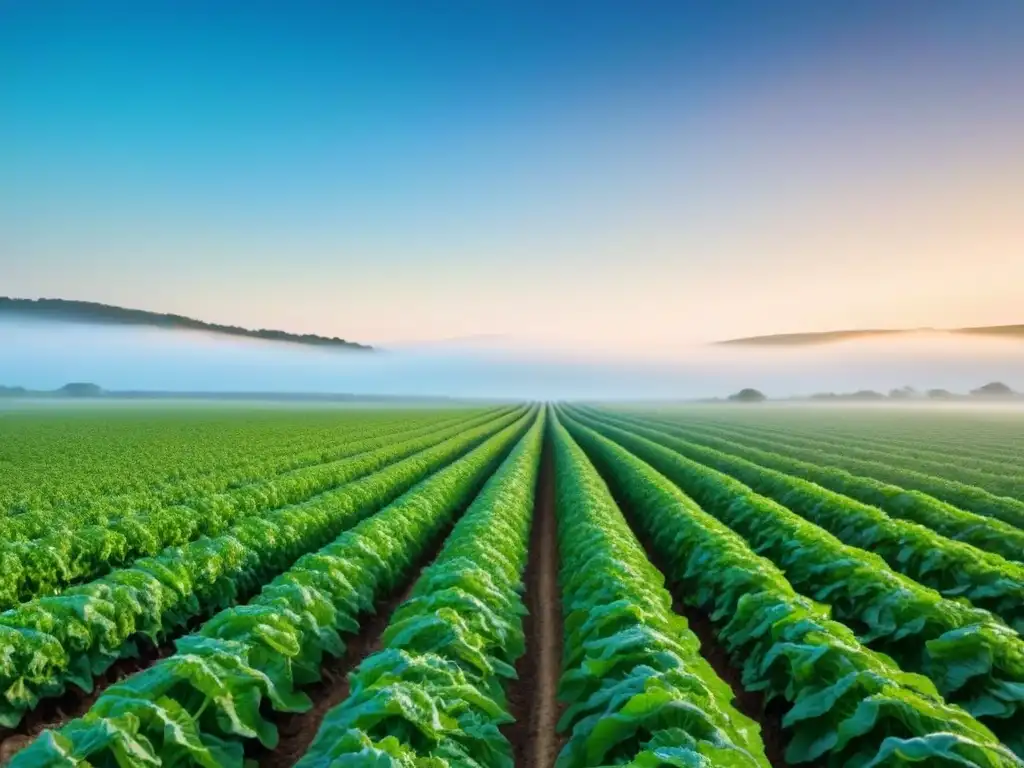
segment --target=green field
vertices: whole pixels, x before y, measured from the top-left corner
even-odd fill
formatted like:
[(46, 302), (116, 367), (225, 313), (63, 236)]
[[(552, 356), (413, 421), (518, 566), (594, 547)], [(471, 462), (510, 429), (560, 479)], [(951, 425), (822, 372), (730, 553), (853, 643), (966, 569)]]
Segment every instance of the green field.
[(107, 404), (91, 407), (29, 405), (0, 411), (0, 757), (12, 766), (301, 766), (492, 767), (687, 766), (1023, 766), (1024, 723), (1024, 415), (1009, 409), (892, 407), (480, 405), (446, 408)]

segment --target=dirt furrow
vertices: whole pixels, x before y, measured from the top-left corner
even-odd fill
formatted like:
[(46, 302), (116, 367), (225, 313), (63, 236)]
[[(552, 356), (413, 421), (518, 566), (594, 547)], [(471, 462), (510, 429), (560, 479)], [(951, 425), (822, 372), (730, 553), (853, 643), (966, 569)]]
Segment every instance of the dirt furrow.
[(673, 602), (673, 612), (686, 617), (690, 628), (699, 638), (701, 645), (701, 654), (710, 664), (720, 678), (730, 686), (734, 693), (734, 705), (743, 714), (760, 724), (766, 755), (773, 766), (787, 766), (784, 756), (786, 745), (786, 740), (781, 721), (787, 707), (781, 699), (777, 699), (766, 706), (763, 693), (746, 691), (742, 684), (742, 672), (737, 666), (733, 665), (725, 648), (718, 642), (713, 625), (705, 613), (696, 608), (688, 606), (678, 599)]
[(313, 707), (305, 713), (272, 716), (278, 727), (280, 738), (279, 744), (274, 750), (254, 749), (253, 755), (264, 768), (290, 768), (306, 753), (327, 713), (346, 699), (349, 693), (349, 673), (355, 670), (364, 659), (381, 649), (381, 636), (386, 629), (393, 613), (410, 595), (415, 584), (415, 578), (404, 590), (377, 606), (377, 612), (362, 622), (359, 634), (345, 638), (346, 650), (343, 656), (328, 661), (321, 669), (321, 681), (303, 690), (313, 700)]
[(782, 717), (786, 708), (780, 699), (766, 705), (763, 693), (746, 691), (742, 684), (742, 671), (733, 664), (726, 649), (719, 643), (713, 624), (707, 614), (699, 609), (688, 605), (678, 597), (685, 590), (669, 577), (670, 570), (648, 540), (630, 517), (630, 511), (617, 500), (652, 564), (666, 576), (666, 584), (673, 596), (673, 612), (686, 618), (690, 628), (700, 641), (702, 657), (709, 663), (720, 678), (729, 685), (734, 694), (734, 704), (739, 711), (760, 725), (765, 754), (772, 766), (783, 768), (788, 765), (784, 758), (787, 739), (782, 727)]
[(300, 714), (269, 713), (269, 717), (277, 725), (280, 739), (275, 749), (269, 751), (257, 744), (252, 745), (250, 757), (256, 760), (262, 768), (292, 768), (308, 749), (328, 712), (346, 699), (349, 693), (349, 674), (357, 668), (362, 661), (382, 648), (381, 638), (397, 608), (409, 598), (423, 570), (433, 563), (455, 524), (446, 528), (416, 565), (414, 574), (404, 587), (377, 604), (375, 613), (361, 618), (359, 634), (344, 636), (346, 651), (341, 657), (329, 660), (322, 666), (320, 682), (302, 689), (314, 703), (310, 710)]
[(553, 454), (549, 442), (545, 442), (541, 462), (525, 577), (528, 615), (525, 619), (526, 651), (517, 664), (518, 679), (509, 691), (509, 705), (516, 722), (502, 729), (512, 745), (516, 765), (532, 768), (552, 768), (565, 739), (555, 732), (562, 708), (556, 698), (562, 655), (562, 618), (558, 576), (557, 536), (555, 515)]

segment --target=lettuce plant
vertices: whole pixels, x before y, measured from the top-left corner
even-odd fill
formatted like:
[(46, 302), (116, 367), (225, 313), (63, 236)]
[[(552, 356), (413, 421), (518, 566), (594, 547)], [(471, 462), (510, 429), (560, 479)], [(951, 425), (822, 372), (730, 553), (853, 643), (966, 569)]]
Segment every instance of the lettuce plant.
[(892, 518), (881, 510), (797, 477), (764, 467), (739, 457), (679, 439), (641, 422), (602, 417), (603, 423), (616, 424), (671, 449), (675, 452), (732, 476), (758, 493), (773, 499), (797, 514), (831, 533), (848, 545), (877, 553), (894, 569), (948, 597), (967, 599), (974, 605), (994, 613), (1019, 632), (1024, 631), (1024, 566), (958, 541), (951, 540), (919, 524)]
[(732, 706), (733, 691), (720, 679), (700, 653), (700, 643), (683, 618), (672, 612), (672, 598), (664, 587), (662, 574), (651, 564), (596, 471), (560, 423), (554, 422), (560, 575), (565, 638), (559, 696), (568, 705), (559, 726), (571, 734), (556, 763), (559, 768), (629, 764), (650, 765), (768, 767), (758, 726)]
[(803, 594), (830, 605), (832, 615), (856, 631), (861, 642), (893, 657), (903, 669), (929, 676), (946, 700), (962, 707), (986, 724), (1019, 752), (1024, 752), (1024, 640), (991, 614), (938, 594), (895, 572), (879, 556), (843, 544), (838, 539), (771, 500), (758, 495), (733, 478), (695, 462), (646, 439), (612, 427), (597, 427), (677, 485), (707, 512), (741, 535), (757, 554), (765, 556), (785, 572), (788, 582)]
[[(866, 504), (878, 507), (891, 516), (916, 522), (948, 538), (966, 543), (1018, 563), (1024, 560), (1024, 530), (1001, 520), (962, 509), (921, 492), (886, 483), (871, 477), (863, 477), (832, 465), (833, 460), (818, 450), (795, 451), (787, 447), (785, 454), (771, 450), (763, 450), (747, 444), (749, 437), (741, 443), (723, 437), (715, 432), (693, 432), (688, 428), (666, 427), (694, 442), (812, 482)], [(772, 445), (766, 441), (760, 445)]]
[[(184, 544), (203, 535), (218, 535), (240, 518), (286, 505), (298, 503), (358, 477), (395, 459), (412, 454), (466, 429), (466, 425), (455, 425), (439, 430), (429, 430), (422, 436), (398, 441), (374, 437), (353, 448), (376, 456), (375, 462), (362, 453), (356, 460), (344, 460), (303, 468), (268, 481), (197, 499), (190, 505), (177, 504), (136, 515), (118, 516), (89, 525), (51, 523), (52, 532), (41, 538), (24, 541), (0, 541), (0, 606), (10, 606), (22, 601), (57, 592), (71, 584), (100, 576), (115, 567), (132, 562), (139, 557), (155, 555), (167, 546)], [(522, 414), (521, 410), (498, 418), (494, 423), (509, 423)], [(479, 417), (478, 423), (493, 421), (487, 417)]]
[[(139, 638), (157, 643), (181, 630), (189, 620), (215, 612), (256, 591), (263, 582), (288, 568), (299, 556), (316, 549), (507, 424), (508, 416), (445, 438), (446, 432), (362, 454), (347, 461), (346, 475), (352, 482), (303, 503), (243, 518), (221, 537), (205, 538), (139, 561), (132, 567), (116, 570), (97, 581), (67, 590), (63, 595), (36, 599), (0, 615), (0, 723), (12, 728), (42, 698), (61, 695), (69, 683), (90, 692), (93, 679), (119, 658), (136, 655)], [(414, 444), (422, 450), (408, 456)]]
[(718, 629), (718, 638), (742, 671), (744, 688), (762, 692), (768, 701), (781, 698), (790, 704), (782, 722), (791, 734), (785, 758), (792, 763), (823, 761), (830, 766), (855, 768), (919, 764), (992, 768), (1024, 765), (990, 730), (965, 711), (944, 701), (933, 683), (925, 676), (904, 671), (888, 656), (868, 650), (848, 627), (831, 619), (827, 607), (795, 592), (782, 571), (767, 559), (755, 554), (741, 537), (699, 507), (664, 476), (622, 446), (569, 417), (566, 426), (598, 467), (666, 564), (683, 600), (704, 610)]
[(511, 746), (498, 728), (512, 719), (506, 708), (505, 684), (515, 674), (513, 664), (524, 651), (522, 585), (543, 431), (543, 417), (535, 424), (486, 485), (449, 536), (436, 561), (424, 571), (408, 599), (398, 608), (383, 636), (381, 650), (365, 659), (350, 677), (350, 697), (327, 714), (313, 743), (296, 768), (317, 768), (336, 764), (368, 762), (371, 754), (383, 764), (417, 766), (459, 766), (463, 768), (513, 768)]
[[(364, 520), (318, 552), (301, 557), (294, 566), (268, 584), (251, 603), (224, 610), (205, 623), (199, 631), (178, 641), (178, 652), (103, 692), (86, 715), (44, 735), (13, 757), (11, 768), (46, 766), (173, 766), (189, 764), (215, 768), (242, 768), (244, 743), (255, 739), (270, 749), (277, 743), (277, 730), (265, 716), (265, 705), (281, 712), (303, 712), (311, 703), (299, 688), (319, 679), (323, 657), (344, 652), (340, 633), (358, 631), (358, 615), (372, 611), (376, 600), (401, 585), (409, 576), (415, 561), (472, 497), (535, 416), (531, 412), (411, 489), (380, 512)], [(368, 483), (359, 492), (367, 500), (380, 491)]]

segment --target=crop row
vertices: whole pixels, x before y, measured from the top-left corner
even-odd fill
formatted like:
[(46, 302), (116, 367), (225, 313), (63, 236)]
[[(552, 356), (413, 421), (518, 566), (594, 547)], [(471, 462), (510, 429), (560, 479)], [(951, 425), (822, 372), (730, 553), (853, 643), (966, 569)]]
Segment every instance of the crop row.
[[(241, 768), (278, 744), (277, 723), (295, 718), (314, 724), (310, 694), (328, 658), (345, 654), (345, 636), (363, 631), (357, 648), (376, 639), (361, 623), (385, 599), (412, 590), (349, 679), (344, 700), (327, 714), (299, 766), (373, 765), (397, 768), (513, 768), (508, 690), (525, 647), (523, 578), (542, 441), (552, 447), (564, 648), (558, 698), (566, 707), (557, 729), (567, 736), (555, 768), (704, 766), (770, 767), (758, 724), (733, 704), (734, 692), (704, 657), (724, 651), (747, 693), (743, 710), (758, 718), (750, 694), (783, 719), (787, 763), (868, 768), (903, 764), (1024, 768), (1024, 680), (1024, 568), (850, 497), (886, 502), (904, 491), (835, 469), (807, 468), (809, 483), (799, 459), (720, 437), (734, 432), (572, 406), (493, 409), (387, 427), (384, 419), (339, 434), (345, 445), (324, 450), (357, 452), (340, 461), (316, 461), (316, 448), (294, 459), (313, 462), (269, 480), (197, 499), (189, 514), (208, 516), (217, 536), (186, 529), (185, 540), (53, 596), (39, 596), (0, 614), (0, 723), (14, 728), (30, 708), (72, 686), (85, 690), (116, 661), (177, 637), (176, 652), (101, 692), (85, 715), (44, 733), (14, 757), (10, 768), (185, 766)], [(914, 515), (946, 531), (994, 523), (915, 493)], [(705, 649), (673, 606), (673, 595), (705, 614), (716, 630)], [(440, 553), (413, 584), (413, 575), (450, 529)], [(194, 634), (178, 637), (187, 626), (210, 616)], [(134, 514), (110, 518), (113, 525), (150, 516)]]
[(64, 525), (97, 523), (190, 502), (199, 497), (216, 494), (268, 479), (302, 467), (325, 463), (351, 455), (348, 445), (363, 440), (416, 432), (433, 427), (439, 429), (460, 420), (469, 420), (474, 414), (463, 413), (454, 418), (422, 415), (416, 418), (384, 418), (380, 415), (358, 418), (313, 440), (304, 435), (281, 441), (280, 445), (251, 444), (246, 435), (239, 441), (234, 452), (229, 453), (223, 448), (216, 453), (199, 451), (181, 456), (173, 470), (173, 476), (160, 483), (126, 492), (93, 493), (85, 496), (77, 494), (61, 503), (31, 508), (16, 516), (1, 521), (5, 535), (21, 539), (34, 538), (45, 533), (48, 524), (59, 522)]
[[(821, 454), (817, 463), (799, 458), (783, 447), (765, 450), (749, 445), (750, 439), (744, 438), (739, 442), (712, 432), (706, 433), (686, 427), (685, 435), (688, 440), (812, 482), (828, 489), (881, 509), (893, 517), (907, 519), (921, 524), (948, 538), (963, 542), (1014, 561), (1024, 561), (1024, 529), (991, 517), (977, 515), (918, 491), (912, 491), (871, 478), (853, 474), (829, 464), (828, 456)], [(806, 457), (815, 455), (811, 450)], [(685, 433), (680, 427), (679, 434)]]
[(0, 466), (0, 514), (17, 514), (36, 509), (49, 509), (82, 501), (91, 497), (140, 492), (162, 484), (181, 472), (183, 467), (195, 468), (232, 460), (240, 454), (238, 446), (248, 442), (252, 453), (260, 453), (268, 447), (296, 439), (315, 440), (325, 431), (322, 424), (297, 423), (293, 420), (269, 419), (256, 428), (234, 415), (202, 415), (195, 412), (180, 413), (175, 420), (165, 414), (124, 409), (106, 409), (89, 412), (61, 409), (9, 412), (4, 416), (5, 438)]
[(513, 664), (524, 653), (522, 584), (544, 426), (543, 415), (489, 481), (451, 533), (435, 562), (422, 573), (408, 599), (395, 611), (382, 638), (382, 649), (366, 658), (350, 677), (350, 696), (327, 714), (312, 744), (296, 768), (315, 768), (371, 755), (386, 755), (397, 765), (414, 765), (418, 758), (444, 759), (464, 768), (513, 768), (512, 747), (499, 728), (511, 721), (504, 688), (515, 674)]
[(486, 416), (440, 430), (425, 430), (421, 436), (395, 442), (388, 437), (370, 439), (352, 447), (357, 453), (350, 458), (306, 468), (257, 484), (209, 497), (198, 498), (191, 506), (178, 505), (146, 514), (115, 519), (105, 524), (84, 526), (67, 531), (59, 530), (48, 536), (30, 541), (7, 541), (0, 543), (0, 606), (10, 606), (24, 600), (55, 593), (74, 583), (95, 578), (112, 569), (143, 556), (152, 556), (169, 546), (183, 544), (203, 536), (217, 536), (238, 520), (304, 501), (363, 475), (388, 462), (414, 453), (480, 423), (507, 423), (519, 417), (523, 411), (518, 410), (496, 419)]
[(927, 675), (947, 701), (962, 706), (998, 734), (1007, 743), (1024, 754), (1024, 639), (988, 613), (945, 598), (890, 569), (880, 557), (849, 546), (777, 503), (758, 495), (737, 480), (627, 431), (584, 419), (580, 421), (616, 442), (677, 485), (705, 511), (743, 537), (755, 552), (766, 557), (783, 571), (791, 585), (802, 594), (830, 605), (833, 616), (856, 631), (862, 643), (895, 659), (902, 669)]
[(199, 496), (213, 494), (264, 481), (275, 475), (281, 475), (310, 466), (328, 463), (352, 455), (350, 444), (374, 438), (390, 437), (394, 442), (400, 435), (404, 439), (432, 428), (438, 430), (460, 423), (469, 422), (477, 417), (489, 415), (495, 417), (509, 412), (511, 408), (472, 412), (458, 411), (442, 417), (435, 413), (433, 417), (400, 415), (393, 418), (335, 431), (328, 439), (317, 444), (301, 443), (287, 450), (275, 450), (260, 458), (241, 463), (231, 471), (213, 469), (189, 483), (178, 483), (156, 494), (157, 501), (164, 505), (182, 503)]
[(966, 598), (974, 605), (994, 613), (1018, 631), (1024, 630), (1024, 567), (961, 542), (948, 539), (919, 524), (891, 518), (878, 508), (861, 503), (812, 483), (731, 455), (677, 438), (649, 422), (602, 415), (601, 420), (648, 438), (686, 457), (730, 475), (759, 493), (773, 499), (797, 514), (830, 532), (845, 544), (878, 554), (895, 570), (951, 598)]
[(890, 657), (866, 649), (846, 626), (830, 619), (827, 608), (797, 593), (774, 563), (755, 554), (741, 537), (699, 507), (666, 478), (618, 444), (567, 417), (567, 429), (589, 455), (666, 565), (682, 599), (707, 613), (718, 629), (717, 640), (727, 649), (734, 664), (742, 669), (744, 688), (763, 693), (767, 701), (780, 698), (789, 704), (782, 724), (792, 733), (785, 758), (790, 762), (825, 761), (828, 765), (854, 768), (922, 762), (929, 765), (1018, 766), (1023, 764), (984, 726), (960, 708), (945, 703), (928, 678), (901, 670)]
[(580, 768), (603, 765), (691, 765), (768, 766), (757, 725), (734, 708), (732, 690), (721, 680), (700, 653), (700, 643), (683, 618), (672, 612), (672, 599), (663, 585), (664, 579), (649, 561), (594, 468), (557, 421), (554, 430), (560, 576), (565, 633), (563, 671), (558, 694), (568, 706), (559, 726), (572, 732), (558, 759), (557, 768)]
[[(181, 484), (226, 474), (253, 464), (285, 459), (319, 446), (330, 449), (354, 431), (379, 425), (382, 429), (407, 423), (424, 425), (447, 418), (449, 411), (340, 411), (262, 410), (256, 420), (250, 411), (214, 411), (208, 408), (147, 409), (28, 410), (9, 413), (4, 418), (5, 441), (0, 453), (0, 513), (20, 514), (46, 510), (62, 513), (65, 509), (91, 503), (97, 499), (121, 498), (126, 505), (136, 498), (145, 501), (154, 495), (163, 500), (176, 495)], [(462, 409), (449, 414), (470, 417), (474, 412)]]
[[(373, 610), (376, 601), (408, 580), (414, 565), (453, 518), (469, 501), (535, 417), (532, 412), (419, 484), (379, 512), (367, 518), (318, 551), (305, 556), (261, 590), (260, 594), (246, 605), (226, 609), (177, 643), (177, 653), (103, 692), (84, 717), (71, 721), (58, 731), (48, 731), (12, 759), (11, 767), (121, 764), (170, 765), (194, 764), (212, 768), (242, 767), (245, 743), (258, 741), (271, 749), (278, 741), (277, 729), (266, 716), (270, 712), (303, 712), (312, 704), (300, 689), (319, 679), (324, 654), (338, 656), (345, 650), (340, 633), (357, 631), (359, 616)], [(380, 481), (365, 486), (366, 496), (386, 485)]]
[(932, 415), (912, 419), (898, 411), (873, 414), (858, 410), (850, 413), (853, 424), (844, 419), (836, 420), (836, 413), (825, 416), (815, 412), (810, 417), (797, 412), (774, 418), (751, 419), (748, 413), (740, 422), (735, 415), (716, 414), (712, 419), (688, 410), (684, 419), (673, 418), (679, 421), (749, 426), (768, 429), (775, 435), (784, 437), (800, 435), (807, 439), (828, 439), (858, 447), (880, 450), (898, 455), (906, 451), (913, 455), (922, 451), (922, 446), (927, 446), (928, 455), (946, 460), (956, 461), (965, 458), (1014, 466), (1024, 454), (1024, 447), (1012, 425), (1008, 424), (994, 434), (986, 430), (986, 424), (973, 416), (954, 421), (949, 414), (944, 417), (945, 421), (940, 427)]
[[(999, 496), (982, 487), (968, 484), (967, 480), (953, 480), (898, 466), (898, 461), (882, 459), (868, 461), (855, 458), (838, 448), (830, 452), (824, 444), (805, 448), (796, 448), (781, 441), (741, 436), (740, 441), (745, 444), (745, 450), (768, 450), (781, 459), (783, 454), (788, 460), (812, 465), (820, 472), (828, 473), (837, 469), (864, 480), (871, 479), (885, 487), (886, 496), (893, 496), (902, 493), (908, 497), (907, 507), (913, 499), (921, 499), (924, 495), (980, 517), (986, 517), (1024, 531), (1024, 501), (1006, 496)], [(716, 431), (707, 431), (677, 424), (674, 429), (685, 429), (687, 437), (700, 441), (724, 440), (736, 444), (736, 437)], [(1015, 489), (1016, 494), (1024, 489), (1022, 485)], [(953, 464), (945, 464), (951, 470)], [(807, 467), (801, 467), (801, 471), (807, 471)]]
[(974, 457), (970, 453), (969, 447), (962, 448), (959, 455), (940, 453), (933, 449), (871, 446), (864, 447), (851, 440), (824, 435), (813, 437), (803, 436), (782, 430), (774, 430), (745, 424), (719, 423), (712, 424), (688, 421), (685, 426), (696, 431), (707, 431), (731, 439), (748, 441), (753, 445), (786, 453), (799, 458), (810, 458), (808, 451), (814, 451), (822, 464), (830, 464), (839, 459), (858, 459), (916, 471), (964, 484), (976, 485), (996, 495), (1020, 498), (1024, 490), (1024, 480), (1019, 463)]
[(299, 556), (325, 544), (341, 532), (500, 429), (518, 430), (530, 416), (504, 418), (422, 446), (418, 453), (400, 445), (354, 459), (348, 483), (303, 504), (287, 506), (264, 515), (250, 515), (217, 538), (205, 538), (136, 563), (89, 584), (76, 587), (59, 596), (36, 599), (0, 615), (0, 723), (11, 727), (42, 698), (60, 695), (69, 683), (89, 691), (94, 678), (119, 658), (134, 655), (139, 640), (157, 643), (181, 630), (191, 618), (208, 615), (253, 593), (265, 580), (287, 569)]
[[(224, 472), (215, 483), (206, 478), (192, 482), (186, 481), (177, 486), (173, 494), (159, 494), (154, 492), (124, 496), (101, 496), (59, 509), (39, 509), (0, 518), (0, 541), (27, 541), (58, 533), (65, 534), (90, 525), (108, 526), (129, 519), (202, 503), (226, 493), (251, 492), (254, 488), (290, 474), (294, 470), (325, 464), (394, 442), (445, 428), (471, 418), (452, 421), (433, 419), (421, 424), (404, 425), (397, 423), (390, 427), (374, 421), (338, 435), (334, 444), (317, 446), (312, 452), (301, 455), (294, 467), (288, 464), (297, 461), (294, 454), (281, 471), (275, 469), (282, 459), (276, 459), (266, 463), (251, 460), (244, 465)], [(316, 460), (305, 462), (307, 456)]]

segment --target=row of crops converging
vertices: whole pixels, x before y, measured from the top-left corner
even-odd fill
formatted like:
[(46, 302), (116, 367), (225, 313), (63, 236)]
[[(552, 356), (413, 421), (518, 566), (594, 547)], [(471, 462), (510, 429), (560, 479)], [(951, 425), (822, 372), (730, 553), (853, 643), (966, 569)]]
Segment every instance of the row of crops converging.
[[(29, 423), (10, 443), (33, 483), (0, 466), (0, 558), (0, 758), (13, 768), (70, 766), (484, 768), (852, 766), (1024, 766), (1024, 470), (1014, 469), (1012, 439), (994, 427), (969, 448), (935, 437), (927, 446), (891, 432), (778, 424), (722, 413), (535, 405), (277, 414), (256, 425), (233, 416), (197, 416), (195, 451), (173, 421), (129, 418), (120, 426), (83, 424), (71, 444), (106, 446), (90, 455), (45, 456), (56, 427)], [(114, 455), (139, 452), (138, 470), (115, 469)]]

